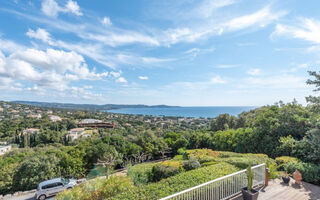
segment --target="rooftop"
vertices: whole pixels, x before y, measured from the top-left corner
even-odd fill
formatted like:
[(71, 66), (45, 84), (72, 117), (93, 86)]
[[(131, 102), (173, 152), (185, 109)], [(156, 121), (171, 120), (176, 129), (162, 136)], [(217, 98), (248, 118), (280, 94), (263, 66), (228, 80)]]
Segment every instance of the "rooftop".
[(92, 123), (101, 123), (102, 121), (103, 120), (91, 119), (84, 119), (81, 121), (79, 122), (83, 124)]
[(40, 183), (39, 184), (40, 187), (44, 185), (50, 184), (53, 183), (61, 181), (61, 178), (56, 178), (54, 179), (49, 180), (45, 181), (44, 181)]

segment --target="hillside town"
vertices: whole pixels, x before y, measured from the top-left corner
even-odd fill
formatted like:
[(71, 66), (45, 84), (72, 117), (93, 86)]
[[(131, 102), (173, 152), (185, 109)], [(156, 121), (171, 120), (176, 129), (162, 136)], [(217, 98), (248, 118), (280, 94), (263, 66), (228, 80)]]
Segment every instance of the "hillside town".
[[(19, 146), (22, 147), (21, 142), (27, 137), (38, 135), (44, 131), (42, 125), (30, 126), (35, 122), (44, 122), (52, 124), (56, 124), (65, 121), (72, 124), (70, 129), (61, 131), (66, 141), (73, 141), (79, 138), (87, 138), (94, 134), (98, 134), (98, 129), (101, 128), (124, 130), (138, 130), (144, 127), (149, 128), (154, 130), (158, 129), (173, 130), (185, 130), (190, 129), (194, 130), (201, 129), (206, 129), (210, 127), (211, 119), (203, 118), (156, 116), (130, 115), (131, 114), (119, 114), (104, 112), (94, 112), (63, 109), (57, 109), (33, 106), (2, 101), (0, 104), (0, 122), (9, 120), (12, 122), (24, 121), (26, 120), (32, 122), (30, 125), (25, 124), (17, 129), (18, 134), (7, 133), (0, 131), (0, 141), (10, 145), (6, 146), (1, 146), (3, 152), (11, 150), (11, 146), (21, 145)], [(85, 118), (85, 116), (93, 117), (95, 118)]]

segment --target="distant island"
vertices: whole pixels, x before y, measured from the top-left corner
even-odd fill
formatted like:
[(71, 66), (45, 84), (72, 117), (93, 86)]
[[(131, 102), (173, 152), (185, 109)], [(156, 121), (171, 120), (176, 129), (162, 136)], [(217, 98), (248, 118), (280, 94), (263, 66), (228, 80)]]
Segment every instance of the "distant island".
[(136, 104), (132, 105), (120, 104), (105, 104), (101, 105), (93, 104), (80, 104), (64, 103), (46, 102), (26, 101), (12, 101), (13, 103), (24, 104), (34, 106), (46, 107), (51, 108), (58, 108), (82, 110), (99, 111), (103, 111), (119, 109), (128, 108), (161, 108), (180, 107), (178, 106), (158, 105), (154, 105), (148, 106), (150, 105)]

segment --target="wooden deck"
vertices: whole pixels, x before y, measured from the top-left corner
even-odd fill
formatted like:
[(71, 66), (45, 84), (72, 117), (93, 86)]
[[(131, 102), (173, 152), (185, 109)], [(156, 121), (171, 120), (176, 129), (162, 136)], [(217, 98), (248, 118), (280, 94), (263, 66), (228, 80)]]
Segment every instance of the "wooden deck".
[[(258, 200), (320, 200), (320, 187), (318, 186), (303, 182), (301, 186), (297, 185), (293, 179), (291, 179), (289, 185), (285, 184), (279, 179), (274, 179), (276, 180), (271, 180), (269, 181), (269, 185), (266, 187), (261, 189), (259, 195)], [(236, 200), (242, 200), (241, 194), (239, 197), (233, 199)]]

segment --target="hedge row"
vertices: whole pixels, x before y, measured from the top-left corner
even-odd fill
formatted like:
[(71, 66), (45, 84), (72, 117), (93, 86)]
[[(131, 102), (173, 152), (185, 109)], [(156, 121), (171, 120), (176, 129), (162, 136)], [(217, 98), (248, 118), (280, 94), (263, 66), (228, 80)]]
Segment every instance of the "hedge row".
[(134, 183), (136, 185), (146, 184), (150, 182), (150, 175), (154, 166), (158, 164), (159, 163), (147, 163), (145, 164), (141, 164), (135, 165), (131, 167), (128, 168), (127, 174), (131, 179)]
[(109, 199), (116, 195), (123, 193), (134, 192), (136, 188), (133, 183), (128, 177), (118, 176), (112, 176), (108, 179), (102, 178), (97, 178), (86, 182), (75, 187), (71, 190), (66, 190), (59, 194), (54, 198), (57, 200), (93, 200), (91, 199), (98, 200)]
[(238, 171), (239, 169), (227, 163), (220, 163), (215, 165), (204, 167), (189, 171), (183, 172), (177, 175), (169, 177), (158, 182), (145, 185), (134, 186), (133, 182), (127, 177), (112, 177), (108, 179), (101, 179), (99, 178), (80, 185), (71, 190), (67, 190), (57, 195), (55, 199), (58, 200), (87, 200), (92, 199), (101, 200), (99, 199), (122, 200), (124, 199), (129, 200), (147, 200), (158, 199), (203, 183), (226, 175)]
[(109, 199), (116, 200), (124, 199), (133, 200), (137, 199), (142, 200), (147, 200), (158, 199), (189, 188), (226, 175), (230, 174), (239, 170), (240, 169), (227, 163), (218, 163), (220, 164), (213, 165), (206, 167), (199, 168), (194, 170), (183, 172), (177, 175), (167, 178), (155, 183), (151, 183), (143, 186), (138, 186), (135, 190), (131, 190), (127, 192), (122, 193)]

